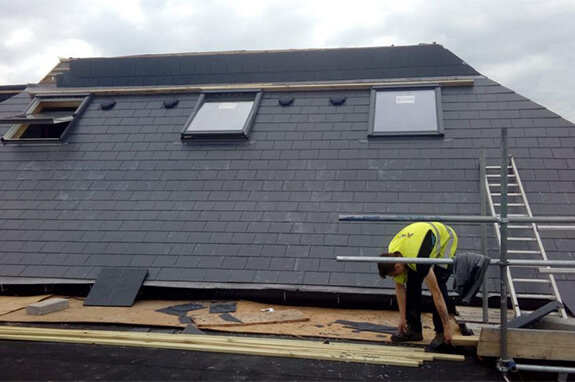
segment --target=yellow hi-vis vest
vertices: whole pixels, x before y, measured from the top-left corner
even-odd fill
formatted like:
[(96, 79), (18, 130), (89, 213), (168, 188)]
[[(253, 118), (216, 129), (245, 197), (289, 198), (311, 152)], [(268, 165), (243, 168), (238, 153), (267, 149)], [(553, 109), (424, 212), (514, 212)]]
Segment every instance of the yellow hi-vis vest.
[[(427, 234), (431, 229), (435, 236), (435, 244), (430, 254), (430, 258), (453, 257), (456, 251), (458, 240), (457, 236), (452, 228), (439, 222), (417, 222), (403, 228), (391, 241), (388, 248), (388, 253), (400, 252), (403, 257), (417, 257), (424, 239)], [(407, 271), (400, 275), (393, 278), (396, 283), (403, 284), (407, 283)], [(414, 271), (417, 271), (416, 264), (405, 264)], [(448, 265), (439, 265), (446, 268)]]

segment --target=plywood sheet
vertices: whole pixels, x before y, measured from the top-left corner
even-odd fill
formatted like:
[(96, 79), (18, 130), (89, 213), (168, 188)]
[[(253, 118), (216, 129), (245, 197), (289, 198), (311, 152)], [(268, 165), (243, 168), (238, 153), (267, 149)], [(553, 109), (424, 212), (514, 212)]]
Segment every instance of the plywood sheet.
[(29, 296), (22, 297), (12, 296), (0, 296), (0, 316), (15, 311), (25, 308), (27, 305), (31, 304), (36, 303), (52, 296), (53, 295), (49, 295)]
[[(390, 334), (367, 332), (358, 332), (351, 328), (347, 328), (343, 325), (334, 323), (338, 320), (344, 320), (360, 322), (369, 322), (380, 325), (396, 326), (400, 314), (396, 311), (367, 310), (337, 309), (293, 306), (289, 307), (274, 305), (264, 304), (242, 300), (238, 302), (238, 312), (257, 312), (270, 307), (276, 309), (297, 309), (310, 318), (308, 322), (286, 323), (281, 323), (270, 325), (256, 325), (232, 327), (210, 327), (204, 329), (209, 329), (228, 332), (284, 335), (327, 338), (390, 342)], [(417, 344), (427, 344), (432, 340), (435, 334), (433, 330), (432, 315), (428, 313), (423, 313), (422, 318), (424, 340)], [(451, 318), (451, 325), (454, 335), (462, 335), (455, 321)]]
[[(262, 309), (271, 308), (278, 312), (290, 309), (296, 309), (308, 317), (310, 321), (272, 324), (257, 324), (246, 326), (225, 327), (221, 326), (207, 327), (205, 329), (227, 332), (267, 334), (374, 341), (381, 342), (390, 342), (390, 334), (359, 331), (334, 322), (340, 320), (360, 322), (367, 322), (379, 325), (396, 326), (398, 318), (398, 311), (336, 309), (309, 307), (288, 306), (265, 304), (241, 300), (237, 305), (237, 313), (260, 313)], [(190, 303), (190, 300), (180, 301), (146, 300), (138, 301), (131, 307), (92, 307), (82, 306), (84, 300), (71, 298), (69, 309), (40, 316), (27, 316), (24, 309), (9, 313), (0, 316), (0, 322), (21, 322), (98, 323), (119, 324), (184, 328), (188, 323), (180, 323), (180, 317), (157, 312), (156, 310), (175, 305)], [(430, 313), (424, 313), (422, 317), (424, 341), (418, 343), (428, 344), (434, 336), (432, 318)], [(207, 308), (187, 312), (187, 317), (193, 317), (209, 314), (210, 301), (193, 301), (202, 304)], [(457, 325), (452, 318), (452, 328), (455, 335), (461, 334)], [(27, 304), (21, 304), (22, 308)]]
[(166, 301), (150, 300), (138, 301), (131, 307), (105, 307), (83, 306), (83, 299), (70, 298), (70, 308), (65, 310), (56, 312), (41, 316), (31, 316), (27, 315), (24, 309), (0, 316), (0, 321), (9, 322), (21, 322), (92, 323), (101, 323), (154, 326), (185, 327), (186, 325), (179, 322), (179, 317), (156, 312), (155, 310), (179, 303), (183, 304), (190, 301)]
[(221, 315), (215, 314), (200, 315), (193, 317), (194, 323), (200, 328), (229, 327), (263, 324), (289, 323), (309, 321), (309, 317), (297, 310), (291, 309), (286, 310), (267, 312), (251, 312), (230, 314), (236, 321), (227, 320), (221, 317)]

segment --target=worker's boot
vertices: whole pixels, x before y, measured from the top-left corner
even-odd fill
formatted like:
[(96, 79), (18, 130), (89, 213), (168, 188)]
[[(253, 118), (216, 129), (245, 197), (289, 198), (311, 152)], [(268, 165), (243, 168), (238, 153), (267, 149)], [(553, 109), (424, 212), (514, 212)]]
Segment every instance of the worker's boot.
[(391, 336), (392, 343), (393, 342), (404, 342), (421, 341), (423, 338), (422, 334), (420, 333), (415, 332), (409, 328), (403, 333), (399, 332)]
[(457, 354), (457, 348), (451, 344), (446, 343), (443, 333), (436, 333), (435, 338), (431, 342), (425, 349), (426, 352), (431, 352), (451, 354)]

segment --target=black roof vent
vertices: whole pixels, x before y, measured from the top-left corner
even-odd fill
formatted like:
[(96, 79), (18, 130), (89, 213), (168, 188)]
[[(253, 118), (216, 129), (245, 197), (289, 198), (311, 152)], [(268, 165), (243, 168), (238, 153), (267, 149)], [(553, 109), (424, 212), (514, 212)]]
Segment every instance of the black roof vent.
[(280, 98), (278, 101), (279, 104), (284, 107), (289, 106), (293, 103), (294, 99), (293, 97), (286, 97), (284, 98)]
[(178, 99), (174, 98), (166, 100), (163, 103), (164, 108), (169, 109), (175, 108), (178, 105), (179, 101)]
[(112, 109), (116, 104), (116, 101), (112, 100), (106, 100), (101, 102), (100, 106), (102, 110), (108, 110)]
[(335, 106), (338, 106), (344, 104), (346, 100), (346, 97), (331, 97), (330, 100), (331, 104)]

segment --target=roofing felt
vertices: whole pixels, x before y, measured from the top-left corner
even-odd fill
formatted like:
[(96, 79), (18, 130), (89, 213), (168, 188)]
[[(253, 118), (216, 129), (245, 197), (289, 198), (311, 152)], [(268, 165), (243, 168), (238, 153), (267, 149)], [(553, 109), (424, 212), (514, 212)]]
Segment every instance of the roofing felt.
[(58, 79), (58, 86), (72, 87), (117, 86), (193, 85), (200, 84), (286, 82), (315, 81), (354, 80), (479, 75), (476, 71), (451, 52), (439, 44), (414, 46), (330, 49), (279, 51), (210, 53), (181, 55), (136, 56), (128, 57), (73, 59), (69, 59), (70, 70), (64, 72)]
[[(148, 280), (191, 285), (224, 285), (333, 290), (355, 287), (367, 293), (392, 286), (390, 279), (380, 280), (374, 264), (338, 263), (335, 255), (377, 255), (399, 229), (401, 224), (338, 222), (338, 214), (355, 213), (479, 214), (479, 148), (485, 145), (490, 162), (498, 164), (500, 127), (509, 127), (510, 154), (515, 156), (534, 215), (575, 215), (575, 130), (571, 123), (489, 79), (476, 79), (474, 87), (442, 88), (445, 138), (406, 137), (367, 140), (369, 90), (275, 93), (265, 92), (248, 142), (181, 143), (178, 135), (194, 107), (198, 94), (115, 96), (116, 106), (110, 110), (100, 110), (101, 97), (94, 97), (63, 146), (1, 146), (0, 167), (4, 178), (0, 184), (0, 277), (94, 280), (102, 267), (119, 266), (149, 269)], [(543, 232), (544, 243), (550, 258), (572, 259), (575, 237), (572, 232)], [(480, 230), (478, 226), (453, 224), (460, 237), (460, 251), (480, 249)], [(31, 100), (25, 93), (0, 104), (0, 116), (22, 111)], [(175, 109), (163, 109), (164, 98), (175, 96), (180, 102)], [(344, 106), (332, 106), (329, 100), (336, 95), (348, 97)], [(294, 96), (293, 106), (280, 107), (278, 98)], [(496, 290), (498, 273), (492, 269), (490, 288)], [(497, 256), (495, 240), (490, 241), (491, 255)], [(518, 292), (527, 291), (527, 285), (518, 286)]]

